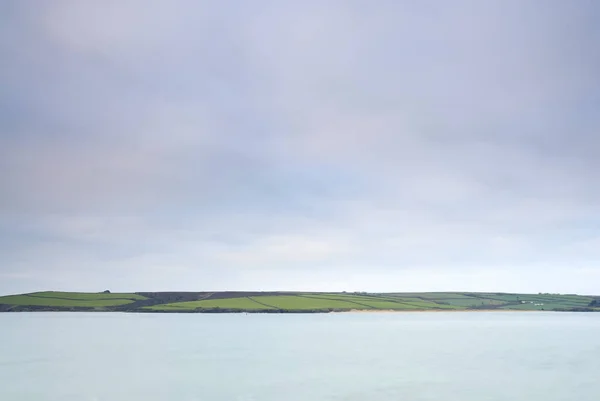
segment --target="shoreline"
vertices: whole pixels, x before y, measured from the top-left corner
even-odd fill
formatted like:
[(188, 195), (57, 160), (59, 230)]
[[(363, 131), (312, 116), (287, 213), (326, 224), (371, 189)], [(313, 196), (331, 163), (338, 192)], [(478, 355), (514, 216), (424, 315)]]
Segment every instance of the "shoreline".
[[(331, 313), (413, 313), (417, 312), (428, 313), (453, 313), (457, 312), (462, 313), (473, 313), (492, 312), (496, 313), (517, 312), (560, 312), (562, 311), (546, 310), (532, 310), (490, 309), (466, 309), (444, 310), (434, 310), (430, 309), (426, 310), (397, 310), (393, 309), (379, 310), (367, 310), (355, 309), (357, 310), (340, 311), (336, 311)], [(575, 312), (573, 311), (566, 311), (569, 312)]]
[(142, 314), (305, 314), (346, 314), (350, 313), (371, 314), (404, 313), (515, 313), (529, 313), (533, 312), (542, 313), (553, 312), (560, 313), (568, 312), (577, 313), (588, 312), (592, 313), (596, 312), (600, 312), (600, 310), (544, 310), (490, 309), (422, 309), (418, 310), (396, 309), (361, 309), (339, 310), (314, 310), (310, 311), (298, 310), (230, 310), (226, 311), (204, 310), (113, 310), (76, 309), (46, 308), (43, 309), (0, 310), (0, 313), (42, 313), (46, 312), (75, 313), (119, 313)]
[(114, 293), (106, 290), (101, 292), (93, 293), (46, 291), (14, 295), (0, 296), (0, 312), (42, 312), (46, 311), (67, 312), (119, 312), (142, 313), (279, 313), (357, 313), (472, 312), (502, 312), (547, 311), (600, 312), (600, 297), (548, 293), (530, 294), (495, 293), (436, 292), (426, 293), (377, 293), (355, 292), (350, 293), (304, 292), (229, 291), (213, 292), (152, 292)]

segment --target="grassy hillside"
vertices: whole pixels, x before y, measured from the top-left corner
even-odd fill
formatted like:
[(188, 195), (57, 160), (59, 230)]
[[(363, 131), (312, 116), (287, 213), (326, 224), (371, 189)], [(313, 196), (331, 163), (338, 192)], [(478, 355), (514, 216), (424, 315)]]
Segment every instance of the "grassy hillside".
[(310, 293), (288, 292), (165, 292), (143, 293), (86, 293), (64, 292), (38, 292), (27, 294), (0, 297), (0, 311), (45, 311), (50, 310), (61, 311), (74, 310), (152, 312), (262, 312), (276, 313), (287, 312), (319, 312), (361, 310), (436, 311), (471, 310), (517, 310), (600, 311), (595, 297), (574, 295), (548, 294), (469, 293), (457, 292), (419, 293)]
[(9, 310), (13, 309), (20, 310), (29, 307), (34, 310), (44, 308), (59, 310), (66, 309), (104, 309), (129, 304), (148, 299), (145, 297), (137, 294), (127, 293), (84, 293), (62, 292), (38, 292), (29, 294), (6, 296), (0, 297), (0, 305), (5, 305), (0, 310)]

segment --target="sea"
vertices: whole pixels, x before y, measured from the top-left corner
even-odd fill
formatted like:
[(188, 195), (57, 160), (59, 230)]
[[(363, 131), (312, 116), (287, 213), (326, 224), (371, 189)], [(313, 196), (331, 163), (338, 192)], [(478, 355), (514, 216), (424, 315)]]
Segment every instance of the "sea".
[(163, 314), (41, 312), (35, 313), (0, 313), (0, 401), (426, 401), (600, 401), (600, 313), (520, 312), (443, 312), (288, 314)]

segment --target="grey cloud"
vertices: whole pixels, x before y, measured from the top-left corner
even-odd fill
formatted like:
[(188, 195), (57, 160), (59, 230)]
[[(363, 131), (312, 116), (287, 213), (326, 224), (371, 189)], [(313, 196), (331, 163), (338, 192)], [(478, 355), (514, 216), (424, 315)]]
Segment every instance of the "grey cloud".
[(14, 1), (4, 4), (0, 50), (9, 62), (1, 67), (0, 124), (0, 247), (3, 251), (0, 292), (49, 287), (90, 289), (95, 282), (130, 289), (164, 286), (184, 289), (365, 287), (392, 290), (461, 289), (543, 291), (534, 284), (518, 284), (519, 278), (547, 276), (538, 283), (553, 290), (593, 292), (592, 280), (600, 275), (596, 247), (599, 194), (596, 183), (598, 141), (596, 137), (600, 62), (597, 21), (599, 7), (589, 2), (494, 1), (426, 2), (256, 2), (226, 2), (213, 5), (188, 1), (124, 2), (51, 1), (35, 8)]

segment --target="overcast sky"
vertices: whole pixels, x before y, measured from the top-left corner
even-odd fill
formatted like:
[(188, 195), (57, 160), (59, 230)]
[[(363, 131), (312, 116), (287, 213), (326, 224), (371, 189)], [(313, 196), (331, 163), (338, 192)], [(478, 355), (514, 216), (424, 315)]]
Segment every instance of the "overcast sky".
[(574, 292), (600, 295), (600, 6), (595, 0), (348, 1), (23, 1), (0, 1), (0, 294), (40, 290), (111, 291), (154, 290), (297, 290)]

